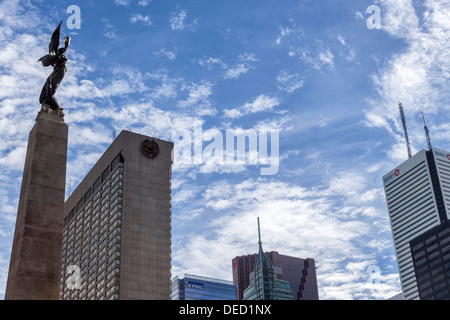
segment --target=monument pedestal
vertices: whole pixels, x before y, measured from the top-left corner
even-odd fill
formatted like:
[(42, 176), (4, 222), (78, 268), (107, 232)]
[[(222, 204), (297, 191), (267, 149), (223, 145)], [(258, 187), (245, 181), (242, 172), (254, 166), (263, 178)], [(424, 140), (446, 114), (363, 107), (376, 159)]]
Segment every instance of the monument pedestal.
[(54, 111), (44, 105), (37, 117), (35, 124), (29, 135), (28, 145), (24, 169), (14, 236), (5, 297), (6, 300), (56, 300), (60, 298), (61, 257), (63, 229), (68, 131), (68, 127), (64, 122), (62, 110)]

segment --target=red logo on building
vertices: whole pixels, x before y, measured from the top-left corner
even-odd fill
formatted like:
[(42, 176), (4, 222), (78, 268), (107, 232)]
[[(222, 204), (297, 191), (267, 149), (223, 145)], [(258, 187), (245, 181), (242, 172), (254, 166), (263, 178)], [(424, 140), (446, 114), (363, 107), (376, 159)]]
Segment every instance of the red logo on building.
[(400, 170), (398, 169), (396, 170), (395, 171), (394, 175), (397, 176), (399, 176), (400, 172)]
[(450, 159), (450, 154), (447, 154), (447, 157), (449, 161)]

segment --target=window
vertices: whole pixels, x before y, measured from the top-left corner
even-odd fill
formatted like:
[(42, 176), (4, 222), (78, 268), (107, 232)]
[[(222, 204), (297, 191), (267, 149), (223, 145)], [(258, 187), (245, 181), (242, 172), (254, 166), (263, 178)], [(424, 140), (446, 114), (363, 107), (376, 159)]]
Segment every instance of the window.
[(69, 221), (72, 219), (75, 213), (75, 208), (71, 210), (69, 214)]
[(102, 182), (105, 181), (108, 176), (110, 172), (110, 167), (108, 166), (104, 171), (102, 174), (102, 180), (101, 180)]
[(421, 248), (423, 247), (423, 243), (422, 242), (416, 245), (412, 248), (412, 251), (416, 251)]
[(87, 201), (91, 196), (92, 194), (92, 188), (88, 188), (90, 189), (85, 193), (84, 200), (86, 203)]
[(111, 170), (113, 170), (119, 163), (123, 163), (124, 161), (122, 156), (120, 152), (114, 159), (111, 164)]
[(93, 186), (93, 192), (94, 192), (100, 187), (101, 183), (101, 179), (99, 177), (95, 182)]

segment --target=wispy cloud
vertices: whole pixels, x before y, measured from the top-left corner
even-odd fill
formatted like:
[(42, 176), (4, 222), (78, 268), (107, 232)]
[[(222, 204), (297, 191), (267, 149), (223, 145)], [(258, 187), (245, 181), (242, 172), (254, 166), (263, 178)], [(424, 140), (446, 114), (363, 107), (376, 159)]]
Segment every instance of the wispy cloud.
[(130, 22), (133, 23), (139, 22), (143, 24), (143, 25), (150, 26), (152, 25), (152, 23), (148, 14), (144, 16), (140, 14), (133, 14), (130, 18)]
[(242, 74), (244, 74), (248, 72), (249, 71), (249, 67), (248, 67), (244, 64), (240, 64), (228, 69), (225, 74), (225, 79), (227, 79), (231, 78), (236, 79)]
[(280, 28), (280, 34), (277, 39), (276, 42), (277, 45), (279, 45), (284, 37), (288, 37), (294, 30), (288, 27), (281, 27), (280, 25), (279, 30)]
[(206, 59), (200, 59), (198, 62), (200, 65), (205, 66), (210, 70), (216, 65), (220, 66), (223, 70), (224, 69), (228, 68), (227, 64), (222, 61), (221, 59), (217, 58), (210, 57)]
[(187, 16), (187, 10), (181, 10), (177, 12), (171, 14), (171, 16), (169, 20), (170, 24), (172, 30), (182, 30), (186, 27), (185, 23)]
[(277, 77), (276, 80), (277, 85), (278, 89), (279, 89), (288, 93), (292, 93), (298, 89), (302, 88), (304, 84), (304, 82), (300, 75), (296, 73), (291, 74), (286, 71), (281, 71)]
[(110, 23), (109, 19), (105, 18), (102, 18), (102, 21), (104, 25), (103, 31), (103, 35), (108, 38), (113, 39), (117, 37), (116, 30), (116, 28)]
[(152, 1), (150, 0), (139, 0), (138, 5), (144, 7), (145, 7)]
[(163, 48), (163, 49), (159, 50), (161, 51), (159, 52), (170, 60), (172, 60), (176, 59), (176, 53), (172, 51), (169, 51)]
[(253, 62), (259, 61), (256, 59), (254, 54), (245, 53), (238, 56), (238, 63), (231, 66), (223, 61), (223, 59), (210, 57), (206, 59), (201, 59), (197, 62), (201, 65), (206, 66), (209, 70), (213, 70), (214, 67), (217, 66), (225, 70), (224, 79), (238, 79), (241, 75), (246, 74), (249, 70), (253, 68)]
[(118, 5), (125, 6), (129, 6), (131, 2), (130, 0), (114, 0), (115, 4)]
[(199, 83), (193, 83), (189, 85), (185, 86), (184, 91), (188, 91), (188, 95), (186, 99), (178, 101), (178, 107), (183, 108), (194, 108), (199, 115), (215, 115), (217, 111), (211, 106), (211, 102), (209, 101), (209, 97), (212, 93), (213, 83), (207, 81), (203, 81)]
[(251, 114), (264, 111), (268, 111), (272, 110), (281, 103), (279, 99), (275, 97), (270, 97), (266, 95), (262, 94), (256, 98), (253, 102), (248, 102), (239, 108), (233, 109), (225, 109), (224, 111), (225, 117), (230, 118), (238, 118), (244, 115)]
[[(398, 106), (400, 102), (404, 105), (407, 114), (409, 131), (412, 136), (423, 136), (423, 124), (420, 118), (411, 116), (424, 111), (432, 124), (434, 114), (439, 113), (440, 119), (449, 122), (450, 120), (443, 111), (448, 110), (448, 102), (450, 98), (447, 88), (450, 84), (450, 46), (448, 42), (442, 40), (450, 38), (450, 28), (447, 22), (450, 18), (450, 8), (444, 5), (442, 1), (429, 1), (425, 3), (425, 15), (419, 28), (419, 20), (412, 2), (408, 1), (385, 1), (381, 2), (386, 16), (383, 21), (383, 30), (394, 36), (403, 38), (407, 45), (405, 50), (392, 56), (386, 64), (382, 66), (381, 70), (372, 77), (377, 94), (376, 98), (369, 100), (369, 108), (365, 110), (367, 125), (375, 127), (384, 127), (389, 132), (396, 137), (397, 141), (402, 141), (403, 130), (399, 121)], [(413, 147), (421, 149), (424, 145), (412, 140)]]

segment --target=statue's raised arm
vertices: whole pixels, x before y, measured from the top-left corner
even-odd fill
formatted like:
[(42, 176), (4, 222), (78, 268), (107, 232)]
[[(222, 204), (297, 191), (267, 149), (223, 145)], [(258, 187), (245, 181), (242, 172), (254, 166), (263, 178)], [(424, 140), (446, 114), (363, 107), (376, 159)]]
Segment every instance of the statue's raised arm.
[(53, 110), (61, 109), (60, 103), (54, 96), (55, 93), (64, 76), (67, 71), (66, 66), (67, 60), (65, 53), (70, 44), (71, 39), (68, 36), (64, 38), (65, 46), (62, 48), (58, 48), (59, 46), (60, 31), (62, 20), (54, 32), (53, 32), (49, 46), (49, 54), (42, 57), (39, 60), (45, 67), (52, 66), (53, 70), (42, 89), (39, 100), (42, 105), (46, 105)]

